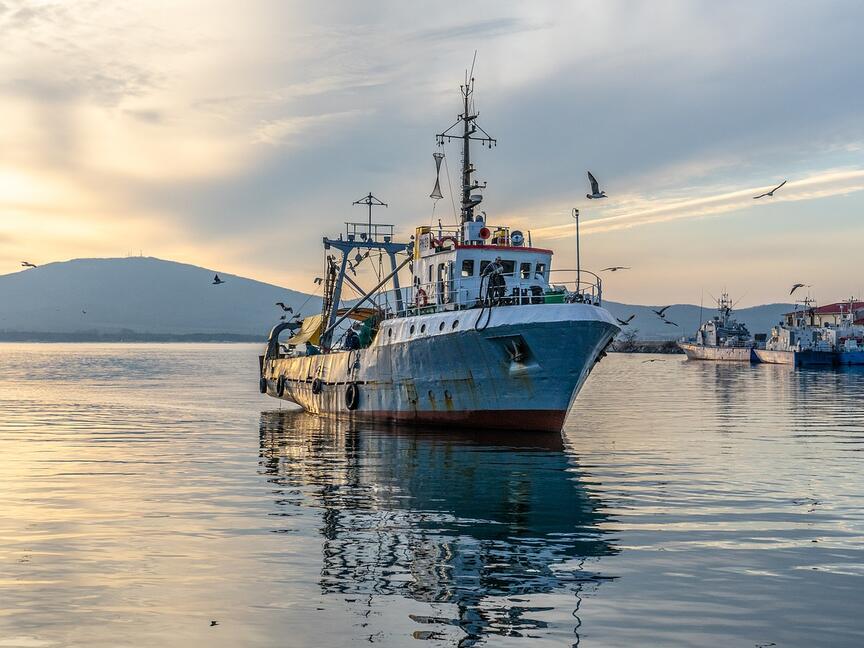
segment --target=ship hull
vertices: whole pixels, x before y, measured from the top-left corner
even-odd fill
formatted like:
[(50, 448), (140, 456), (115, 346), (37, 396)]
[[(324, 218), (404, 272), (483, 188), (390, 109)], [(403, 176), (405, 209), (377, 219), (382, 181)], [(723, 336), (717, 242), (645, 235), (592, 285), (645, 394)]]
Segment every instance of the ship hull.
[(843, 366), (864, 365), (864, 351), (842, 351), (837, 353), (837, 364)]
[[(572, 403), (597, 360), (620, 329), (605, 309), (584, 304), (541, 304), (455, 311), (389, 320), (383, 324), (373, 344), (365, 349), (294, 358), (266, 359), (261, 366), (268, 394), (297, 404), (312, 413), (362, 420), (374, 420), (427, 425), (444, 424), (468, 428), (550, 431), (560, 431)], [(356, 409), (349, 409), (349, 386), (358, 393)]]
[(799, 367), (832, 366), (837, 363), (836, 353), (829, 351), (807, 351), (755, 349), (755, 353), (759, 362), (769, 364), (783, 364)]
[(689, 360), (725, 361), (736, 362), (753, 362), (757, 360), (753, 349), (748, 347), (714, 347), (681, 342), (677, 344), (684, 352)]

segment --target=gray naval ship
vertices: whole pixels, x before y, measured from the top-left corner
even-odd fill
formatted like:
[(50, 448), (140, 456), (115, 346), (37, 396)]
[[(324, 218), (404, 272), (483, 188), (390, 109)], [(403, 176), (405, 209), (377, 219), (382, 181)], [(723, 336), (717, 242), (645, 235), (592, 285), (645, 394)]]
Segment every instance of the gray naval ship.
[[(298, 322), (283, 322), (272, 329), (264, 355), (260, 357), (260, 392), (297, 404), (309, 412), (368, 420), (559, 432), (579, 390), (620, 329), (609, 312), (602, 307), (602, 284), (598, 275), (577, 267), (574, 281), (559, 280), (552, 267), (553, 250), (533, 246), (530, 233), (491, 223), (477, 207), (483, 199), (470, 152), (474, 142), (492, 147), (497, 141), (479, 126), (473, 106), (473, 77), (462, 86), (463, 111), (454, 124), (435, 138), (442, 151), (445, 141), (461, 142), (461, 211), (454, 226), (417, 227), (409, 242), (396, 242), (392, 225), (372, 223), (372, 207), (385, 204), (370, 194), (358, 202), (369, 207), (367, 223), (347, 223), (344, 236), (323, 239), (326, 256), (322, 312)], [(348, 273), (370, 257), (385, 267), (377, 284), (367, 291)], [(341, 300), (346, 282), (362, 297), (348, 302)], [(430, 197), (441, 198), (440, 176)], [(434, 155), (439, 174), (443, 152)], [(291, 332), (290, 340), (279, 341), (284, 332)]]
[(750, 333), (744, 324), (739, 322), (732, 317), (732, 311), (734, 304), (725, 290), (717, 300), (717, 314), (712, 318), (701, 325), (694, 339), (679, 342), (678, 346), (684, 351), (689, 360), (736, 361), (746, 362), (759, 361), (754, 354), (755, 343)]

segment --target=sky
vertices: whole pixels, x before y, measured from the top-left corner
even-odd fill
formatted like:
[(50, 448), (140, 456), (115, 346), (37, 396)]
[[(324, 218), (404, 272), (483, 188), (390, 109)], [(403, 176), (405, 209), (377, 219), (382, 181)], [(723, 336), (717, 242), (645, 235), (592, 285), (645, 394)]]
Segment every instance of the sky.
[[(493, 2), (322, 2), (194, 0), (29, 1), (0, 0), (0, 273), (18, 271), (20, 263), (141, 254), (191, 263), (310, 292), (322, 267), (321, 236), (335, 236), (364, 212), (351, 203), (371, 191), (390, 205), (378, 215), (407, 240), (416, 225), (455, 220), (447, 179), (442, 178), (445, 199), (433, 204), (435, 134), (450, 125), (460, 111), (459, 85), (477, 50), (475, 102), (483, 127), (498, 140), (498, 147), (476, 153), (477, 178), (488, 182), (483, 205), (490, 222), (531, 230), (534, 244), (554, 249), (556, 267), (574, 267), (573, 206), (581, 210), (583, 267), (632, 266), (605, 279), (605, 296), (616, 301), (649, 304), (688, 302), (726, 288), (745, 305), (786, 301), (791, 283), (804, 282), (821, 304), (864, 293), (860, 247), (864, 236), (864, 52), (859, 41), (864, 9), (862, 2), (715, 1)], [(585, 199), (590, 168), (610, 197), (598, 202)], [(445, 150), (454, 188), (460, 155), (453, 144)], [(772, 198), (751, 199), (785, 179), (789, 183)]]

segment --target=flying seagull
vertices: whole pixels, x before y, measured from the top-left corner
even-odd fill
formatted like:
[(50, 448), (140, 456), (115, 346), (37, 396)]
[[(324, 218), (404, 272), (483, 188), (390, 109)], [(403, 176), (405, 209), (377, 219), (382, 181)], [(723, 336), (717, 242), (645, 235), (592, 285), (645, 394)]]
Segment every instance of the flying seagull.
[(620, 266), (611, 266), (613, 267), (608, 267), (601, 270), (602, 271), (606, 271), (615, 272), (619, 270), (631, 269), (630, 267)]
[(605, 191), (600, 191), (598, 182), (591, 172), (589, 171), (587, 172), (589, 179), (592, 193), (585, 196), (589, 199), (599, 199), (607, 197)]
[(671, 321), (664, 318), (663, 320), (665, 324), (670, 325), (677, 327), (680, 326), (676, 323)]
[(616, 319), (622, 326), (626, 326), (635, 318), (635, 314), (631, 314), (626, 320), (622, 320), (622, 319), (616, 317)]
[(658, 361), (658, 359), (654, 358), (655, 359), (650, 359), (644, 360), (641, 362), (645, 363), (649, 363)]
[(804, 287), (811, 287), (808, 285), (806, 285), (802, 283), (795, 283), (792, 287), (790, 291), (789, 295), (791, 295), (798, 289)]
[(36, 268), (38, 266), (28, 261), (22, 261), (21, 264), (22, 267)]
[(315, 277), (314, 282), (314, 284), (319, 285), (322, 283), (323, 279), (322, 277)]
[(275, 303), (275, 305), (280, 307), (284, 312), (289, 312), (293, 313), (294, 312), (292, 307), (288, 306), (283, 302), (280, 301)]
[(225, 281), (221, 279), (220, 278), (218, 274), (216, 274), (212, 282), (213, 285), (217, 285), (225, 283)]
[(652, 309), (651, 310), (661, 318), (664, 318), (664, 314), (667, 309), (671, 307), (672, 306), (666, 306), (658, 310)]
[(776, 191), (782, 187), (786, 184), (787, 180), (784, 180), (783, 182), (769, 191), (753, 197), (755, 199), (759, 199), (765, 197), (773, 197), (775, 191)]

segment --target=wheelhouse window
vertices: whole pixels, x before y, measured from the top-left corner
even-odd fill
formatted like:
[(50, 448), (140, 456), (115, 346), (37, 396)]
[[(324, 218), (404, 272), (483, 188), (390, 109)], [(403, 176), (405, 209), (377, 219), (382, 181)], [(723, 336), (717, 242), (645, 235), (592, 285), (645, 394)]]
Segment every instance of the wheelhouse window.
[(520, 279), (525, 280), (531, 278), (531, 262), (524, 262), (520, 264)]
[(465, 259), (462, 261), (461, 274), (462, 277), (472, 277), (474, 273), (474, 259)]
[(536, 265), (535, 278), (542, 279), (546, 279), (546, 264), (539, 261)]
[(502, 260), (501, 263), (503, 270), (503, 274), (506, 276), (513, 276), (515, 271), (515, 261), (511, 260)]
[(490, 261), (488, 260), (481, 260), (479, 265), (480, 275), (482, 276), (486, 268), (490, 263)]

